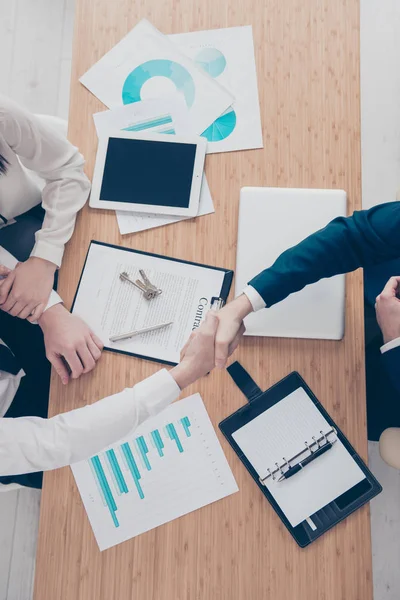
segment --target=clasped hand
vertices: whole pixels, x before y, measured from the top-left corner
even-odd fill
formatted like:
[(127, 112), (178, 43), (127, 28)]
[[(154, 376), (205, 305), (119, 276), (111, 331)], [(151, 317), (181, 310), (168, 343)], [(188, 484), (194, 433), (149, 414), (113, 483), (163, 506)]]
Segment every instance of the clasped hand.
[(18, 264), (13, 271), (2, 265), (0, 267), (0, 275), (3, 279), (0, 282), (0, 309), (8, 313), (12, 316), (28, 320), (31, 322), (37, 321), (41, 316), (47, 305), (54, 281), (54, 274), (56, 270), (56, 265), (46, 260), (40, 258), (32, 257), (26, 261)]
[(377, 320), (382, 332), (383, 338), (385, 344), (395, 339), (400, 338), (400, 276), (395, 276), (389, 280), (381, 294), (376, 299), (376, 305), (375, 305)]

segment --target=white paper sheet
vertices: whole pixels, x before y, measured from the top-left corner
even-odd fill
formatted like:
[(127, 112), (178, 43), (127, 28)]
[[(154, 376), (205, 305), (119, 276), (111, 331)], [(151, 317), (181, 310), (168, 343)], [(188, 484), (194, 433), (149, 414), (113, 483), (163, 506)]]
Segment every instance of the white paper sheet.
[[(93, 115), (98, 137), (120, 130), (140, 127), (144, 130), (181, 134), (192, 134), (193, 132), (185, 102), (179, 97), (160, 99), (151, 99), (131, 104), (111, 110), (100, 112)], [(178, 222), (186, 218), (170, 216), (121, 211), (116, 211), (118, 226), (122, 235), (141, 231)], [(200, 197), (198, 217), (214, 212), (214, 206), (208, 184), (204, 174)]]
[(234, 99), (232, 95), (203, 71), (184, 54), (165, 36), (146, 20), (142, 19), (124, 38), (81, 77), (80, 81), (110, 109), (147, 98), (169, 96), (174, 92), (184, 96), (195, 131), (200, 134), (220, 115), (231, 105)]
[[(327, 432), (330, 426), (303, 389), (300, 388), (232, 434), (233, 437), (259, 475), (263, 478), (267, 473), (267, 468), (274, 469), (276, 461), (281, 465), (283, 460), (295, 455), (305, 446), (304, 442), (312, 443), (312, 436), (320, 437), (320, 431)], [(364, 479), (365, 475), (339, 439), (329, 451), (322, 455), (291, 478), (280, 482), (270, 479), (266, 481), (267, 487), (285, 514), (293, 528)]]
[[(189, 219), (174, 216), (137, 213), (122, 211), (116, 211), (118, 225), (121, 235), (132, 233), (167, 225)], [(196, 218), (208, 214), (214, 213), (215, 211), (208, 183), (205, 175), (203, 175), (203, 179), (199, 203), (199, 211)]]
[(222, 152), (255, 148), (262, 148), (263, 144), (253, 39), (252, 26), (245, 26), (171, 35), (167, 37), (172, 41), (204, 70), (231, 92), (235, 98), (233, 105), (208, 128), (205, 134), (209, 142), (208, 153)]
[[(120, 350), (163, 361), (178, 363), (181, 349), (194, 329), (200, 324), (209, 308), (212, 297), (220, 296), (225, 275), (223, 271), (183, 263), (92, 243), (88, 255), (73, 309), (73, 313), (81, 317), (96, 333), (108, 348)], [(143, 269), (153, 284), (162, 289), (162, 294), (151, 301), (146, 300), (141, 292), (129, 283), (119, 279), (120, 272), (127, 272), (132, 280), (140, 279), (139, 269)], [(175, 322), (171, 326), (118, 342), (110, 342), (108, 337), (153, 325), (171, 321)]]
[[(160, 414), (144, 423), (127, 438), (108, 448), (115, 452), (112, 457), (104, 451), (95, 458), (96, 471), (92, 460), (76, 463), (71, 467), (100, 550), (104, 550), (238, 491), (237, 485), (218, 440), (200, 395), (196, 394), (171, 405)], [(138, 441), (142, 436), (148, 451), (144, 460)], [(173, 424), (178, 440), (171, 438), (165, 426)], [(103, 493), (104, 479), (100, 483), (99, 474), (105, 478), (112, 496)], [(127, 463), (130, 451), (135, 462)], [(110, 504), (113, 500), (115, 511)]]

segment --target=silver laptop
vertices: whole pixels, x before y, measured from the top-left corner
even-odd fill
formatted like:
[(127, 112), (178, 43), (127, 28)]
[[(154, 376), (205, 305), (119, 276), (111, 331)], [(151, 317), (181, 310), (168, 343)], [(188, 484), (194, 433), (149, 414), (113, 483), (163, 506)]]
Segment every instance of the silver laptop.
[[(270, 266), (283, 251), (296, 244), (312, 233), (324, 227), (334, 218), (346, 215), (346, 193), (340, 190), (294, 189), (245, 187), (241, 189), (239, 216), (235, 295), (240, 294), (251, 279), (261, 271)], [(324, 279), (303, 289), (270, 308), (253, 313), (246, 318), (246, 335), (278, 337), (324, 339), (339, 340), (343, 338), (345, 318), (345, 275), (339, 275), (329, 279)]]

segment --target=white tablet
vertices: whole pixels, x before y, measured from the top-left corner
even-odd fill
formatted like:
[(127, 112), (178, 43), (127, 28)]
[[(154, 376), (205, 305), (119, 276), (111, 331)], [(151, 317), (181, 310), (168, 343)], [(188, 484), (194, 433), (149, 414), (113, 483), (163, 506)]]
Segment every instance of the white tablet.
[(198, 211), (207, 140), (197, 136), (184, 136), (165, 134), (122, 131), (100, 138), (98, 147), (89, 206), (97, 208), (192, 217), (197, 215)]

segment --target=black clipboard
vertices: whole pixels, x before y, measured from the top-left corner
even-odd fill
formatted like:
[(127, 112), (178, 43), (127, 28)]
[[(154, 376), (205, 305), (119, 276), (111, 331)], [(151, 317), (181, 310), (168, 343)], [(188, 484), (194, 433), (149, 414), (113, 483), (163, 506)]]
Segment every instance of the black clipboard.
[[(81, 282), (86, 265), (91, 246), (94, 244), (137, 254), (149, 256), (156, 258), (194, 266), (202, 267), (212, 270), (224, 272), (225, 274), (222, 286), (218, 297), (216, 294), (215, 298), (220, 297), (225, 303), (229, 294), (233, 278), (234, 272), (233, 270), (212, 266), (171, 257), (125, 247), (98, 241), (96, 240), (91, 240), (86, 256), (72, 304), (71, 309), (72, 313), (78, 295)], [(110, 352), (122, 354), (171, 366), (176, 366), (177, 363), (154, 358), (105, 346), (104, 349)]]
[[(248, 403), (219, 424), (220, 429), (256, 483), (299, 546), (303, 548), (307, 546), (373, 498), (382, 491), (382, 487), (370, 471), (367, 466), (342, 432), (337, 426), (303, 379), (297, 372), (293, 372), (265, 392), (261, 390), (240, 363), (236, 362), (226, 369), (248, 400)], [(236, 431), (300, 387), (304, 390), (331, 427), (335, 428), (337, 436), (363, 472), (366, 478), (317, 512), (310, 516), (316, 527), (315, 531), (306, 520), (294, 527), (290, 523), (268, 489), (261, 482), (257, 473), (231, 435)]]

